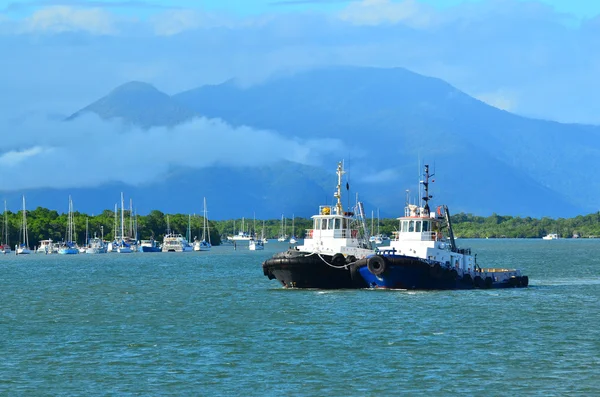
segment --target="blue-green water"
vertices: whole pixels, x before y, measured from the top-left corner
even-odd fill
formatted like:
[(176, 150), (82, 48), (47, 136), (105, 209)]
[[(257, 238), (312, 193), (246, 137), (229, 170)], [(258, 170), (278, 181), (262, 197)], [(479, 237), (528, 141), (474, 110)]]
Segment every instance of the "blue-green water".
[(0, 256), (0, 395), (107, 395), (330, 396), (435, 395), (492, 395), (585, 396), (600, 395), (600, 240), (459, 240), (459, 246), (472, 246), (482, 266), (518, 266), (530, 277), (530, 289), (421, 292), (368, 290), (320, 291), (316, 290), (285, 290), (262, 275), (261, 261), (286, 246), (272, 241), (263, 253), (217, 246), (210, 253), (48, 256)]

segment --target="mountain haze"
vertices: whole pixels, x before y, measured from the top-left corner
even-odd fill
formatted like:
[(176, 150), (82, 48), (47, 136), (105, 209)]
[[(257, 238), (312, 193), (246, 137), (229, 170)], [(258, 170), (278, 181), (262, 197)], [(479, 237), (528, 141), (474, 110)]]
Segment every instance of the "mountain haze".
[[(600, 127), (566, 124), (526, 118), (489, 106), (439, 79), (423, 76), (401, 68), (390, 69), (344, 67), (321, 69), (280, 76), (250, 87), (242, 87), (232, 80), (219, 85), (203, 86), (170, 96), (145, 83), (131, 82), (117, 88), (103, 98), (72, 115), (70, 120), (87, 111), (106, 119), (120, 118), (127, 123), (145, 128), (168, 126), (174, 128), (197, 117), (222, 120), (233, 127), (248, 126), (254, 129), (272, 131), (299, 142), (329, 139), (328, 155), (320, 155), (314, 166), (299, 165), (289, 161), (251, 167), (230, 167), (227, 162), (198, 170), (178, 168), (167, 178), (150, 185), (133, 187), (120, 186), (110, 190), (125, 189), (143, 198), (145, 208), (198, 213), (201, 197), (207, 197), (218, 218), (257, 215), (274, 218), (293, 211), (298, 216), (310, 216), (319, 204), (330, 202), (335, 182), (334, 170), (337, 161), (345, 159), (352, 190), (368, 203), (367, 212), (380, 207), (382, 216), (397, 216), (402, 212), (407, 188), (412, 201), (417, 195), (417, 184), (423, 163), (429, 163), (436, 173), (432, 191), (435, 203), (449, 205), (452, 212), (468, 212), (483, 215), (494, 213), (528, 216), (568, 216), (597, 211), (600, 180), (589, 177), (590, 171), (600, 167)], [(106, 187), (82, 191), (82, 202), (102, 205), (92, 197)], [(66, 191), (55, 191), (58, 195), (66, 197)], [(109, 202), (100, 208), (110, 208)]]

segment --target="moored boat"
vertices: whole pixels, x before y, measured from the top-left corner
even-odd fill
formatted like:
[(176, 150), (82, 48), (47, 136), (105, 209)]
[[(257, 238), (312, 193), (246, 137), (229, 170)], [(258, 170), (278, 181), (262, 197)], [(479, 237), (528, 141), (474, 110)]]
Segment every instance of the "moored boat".
[(27, 254), (31, 253), (30, 247), (29, 249), (28, 231), (26, 215), (26, 211), (25, 196), (23, 196), (22, 201), (23, 207), (22, 212), (21, 235), (20, 233), (21, 243), (15, 247), (16, 254), (18, 255)]
[(481, 268), (469, 248), (458, 248), (455, 241), (449, 212), (447, 206), (441, 206), (432, 212), (429, 207), (429, 201), (432, 197), (429, 193), (429, 168), (426, 164), (423, 185), (425, 192), (422, 206), (406, 203), (404, 216), (399, 218), (399, 228), (391, 242), (389, 249), (381, 250), (353, 264), (353, 270), (358, 272), (368, 286), (376, 288), (411, 289), (461, 289), (484, 288), (526, 287), (529, 283), (528, 276), (522, 275), (519, 269), (491, 268)]
[(141, 240), (138, 250), (140, 252), (161, 252), (161, 248), (153, 238), (149, 240)]
[(193, 246), (194, 251), (210, 251), (212, 246), (210, 242), (210, 230), (208, 222), (207, 215), (206, 198), (204, 198), (203, 221), (203, 225), (202, 240), (195, 240)]
[(264, 250), (264, 245), (263, 240), (255, 237), (254, 237), (249, 240), (249, 250), (254, 251), (260, 250)]
[(307, 231), (303, 245), (292, 248), (277, 254), (263, 263), (263, 274), (270, 279), (277, 279), (284, 287), (332, 289), (339, 288), (361, 288), (366, 286), (364, 280), (350, 270), (350, 264), (374, 252), (369, 243), (363, 236), (367, 235), (364, 223), (364, 212), (362, 208), (362, 203), (357, 203), (356, 216), (354, 212), (344, 212), (341, 199), (342, 176), (344, 172), (341, 161), (337, 168), (338, 181), (334, 197), (337, 201), (334, 206), (328, 205), (320, 205), (318, 214), (313, 216), (313, 228)]
[(187, 239), (180, 234), (169, 233), (164, 236), (162, 247), (162, 252), (189, 252), (193, 251), (193, 247), (189, 244)]
[(108, 252), (108, 248), (106, 243), (104, 242), (102, 238), (97, 238), (99, 237), (95, 236), (89, 240), (89, 242), (88, 246), (85, 251), (86, 254), (101, 254), (106, 253)]
[(4, 202), (4, 214), (2, 240), (0, 240), (0, 253), (4, 254), (8, 254), (11, 253), (11, 248), (10, 246), (8, 236), (9, 238), (8, 227), (8, 221), (7, 210), (6, 199)]

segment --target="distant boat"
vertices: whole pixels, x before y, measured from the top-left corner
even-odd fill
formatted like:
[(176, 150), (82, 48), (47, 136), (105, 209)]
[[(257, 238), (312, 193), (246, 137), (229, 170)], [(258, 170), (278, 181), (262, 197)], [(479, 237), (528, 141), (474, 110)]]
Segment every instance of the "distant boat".
[(547, 235), (542, 237), (543, 240), (552, 240), (559, 239), (559, 238), (558, 234), (554, 233), (551, 233)]
[(244, 218), (242, 218), (242, 225), (241, 229), (237, 234), (230, 237), (231, 240), (236, 241), (249, 241), (252, 237), (250, 234), (245, 231), (244, 226)]
[(263, 225), (261, 235), (261, 239), (264, 245), (268, 243), (268, 240), (265, 235), (265, 222), (263, 219)]
[[(124, 238), (124, 199), (122, 191), (121, 194), (121, 224), (120, 222), (121, 230), (121, 237), (120, 241), (117, 241), (117, 243), (116, 252), (121, 253), (129, 253), (133, 252), (131, 245), (126, 242)], [(114, 250), (114, 245), (113, 248)]]
[(23, 195), (22, 199), (23, 205), (22, 213), (21, 236), (20, 234), (21, 239), (21, 243), (17, 246), (16, 251), (16, 255), (26, 254), (30, 254), (31, 250), (29, 249), (29, 245), (26, 214), (25, 196)]
[(172, 233), (170, 229), (169, 218), (167, 214), (167, 234), (164, 235), (161, 251), (164, 252), (189, 252), (193, 251), (193, 246), (189, 244), (188, 240), (180, 234)]
[(63, 255), (78, 254), (79, 252), (78, 248), (74, 242), (74, 237), (73, 239), (74, 232), (73, 205), (72, 200), (70, 195), (69, 197), (69, 206), (67, 224), (66, 241), (62, 243), (59, 248), (58, 253)]
[(249, 250), (255, 250), (253, 251), (260, 250), (264, 250), (264, 244), (262, 240), (263, 239), (257, 239), (251, 238), (253, 239), (249, 240)]
[(8, 254), (11, 253), (11, 249), (9, 244), (8, 221), (7, 211), (6, 200), (4, 202), (4, 212), (3, 233), (3, 238), (0, 242), (0, 253), (4, 254)]
[(185, 237), (180, 234), (169, 233), (164, 236), (162, 247), (162, 252), (189, 252), (193, 251), (193, 248)]
[(161, 248), (153, 238), (149, 240), (141, 240), (138, 250), (140, 252), (161, 252)]
[(283, 242), (287, 240), (287, 235), (285, 232), (285, 223), (283, 214), (282, 213), (281, 222), (281, 228), (280, 233), (278, 239), (279, 242)]
[(211, 247), (210, 238), (210, 233), (207, 215), (206, 198), (204, 198), (203, 221), (203, 226), (202, 241), (194, 241), (194, 251), (210, 251)]
[(95, 234), (94, 237), (90, 239), (87, 247), (85, 251), (86, 254), (101, 254), (106, 253), (108, 252), (107, 248), (108, 248), (106, 243), (104, 242), (103, 238), (98, 238)]
[(51, 254), (58, 253), (58, 250), (52, 239), (48, 239), (46, 240), (41, 240), (39, 245), (36, 250), (36, 253)]

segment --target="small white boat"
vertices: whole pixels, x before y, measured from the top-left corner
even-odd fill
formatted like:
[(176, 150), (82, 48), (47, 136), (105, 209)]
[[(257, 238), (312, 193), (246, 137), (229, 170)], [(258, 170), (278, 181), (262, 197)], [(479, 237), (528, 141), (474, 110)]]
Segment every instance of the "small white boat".
[(281, 227), (280, 234), (278, 238), (279, 243), (280, 242), (284, 242), (286, 241), (288, 237), (286, 233), (285, 232), (285, 222), (283, 214), (282, 213), (281, 223)]
[(79, 254), (79, 250), (74, 241), (74, 229), (73, 206), (71, 196), (69, 196), (69, 207), (68, 212), (66, 240), (58, 249), (58, 254), (65, 255)]
[(559, 238), (558, 234), (554, 233), (551, 233), (547, 235), (542, 237), (543, 240), (552, 240), (559, 239)]
[(22, 201), (23, 205), (22, 214), (21, 236), (22, 241), (19, 245), (15, 247), (16, 253), (18, 255), (25, 254), (29, 254), (32, 252), (29, 248), (28, 234), (27, 225), (26, 213), (25, 196), (23, 196)]
[(257, 239), (251, 238), (253, 239), (249, 240), (249, 250), (255, 250), (253, 251), (260, 250), (264, 250), (264, 245), (262, 239)]
[(207, 216), (206, 198), (204, 198), (203, 222), (203, 227), (202, 240), (200, 241), (198, 240), (194, 241), (194, 245), (193, 247), (194, 251), (210, 251), (211, 247), (210, 238), (210, 231)]
[(189, 243), (187, 239), (180, 234), (169, 233), (164, 236), (162, 247), (162, 252), (189, 252), (193, 251), (193, 247)]
[(103, 240), (102, 238), (97, 238), (95, 235), (94, 238), (90, 239), (89, 244), (85, 251), (86, 254), (100, 254), (107, 253), (107, 248), (108, 248), (106, 244)]
[(11, 249), (9, 244), (8, 235), (9, 237), (8, 230), (8, 221), (7, 212), (6, 199), (4, 202), (4, 212), (3, 233), (3, 238), (0, 242), (0, 253), (4, 254), (8, 254), (11, 253)]

